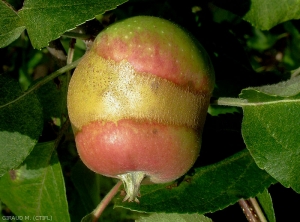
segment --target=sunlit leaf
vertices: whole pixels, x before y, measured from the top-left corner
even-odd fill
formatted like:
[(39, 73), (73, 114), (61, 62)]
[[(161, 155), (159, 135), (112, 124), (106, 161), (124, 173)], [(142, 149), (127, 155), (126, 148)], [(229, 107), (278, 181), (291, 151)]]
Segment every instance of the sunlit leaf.
[(297, 77), (285, 82), (269, 86), (254, 88), (244, 89), (240, 97), (247, 101), (243, 106), (244, 114), (244, 118), (242, 126), (242, 131), (244, 140), (251, 154), (260, 168), (265, 170), (286, 187), (292, 187), (296, 192), (300, 192), (300, 185), (298, 176), (300, 168), (300, 138), (297, 132), (300, 131), (300, 77)]
[(170, 222), (168, 221), (177, 222), (212, 222), (212, 220), (208, 218), (203, 215), (197, 214), (174, 214), (176, 213), (171, 214), (159, 213), (155, 213), (147, 217), (142, 217), (139, 219), (135, 221), (140, 222), (158, 222), (156, 221), (163, 222)]
[(0, 1), (0, 48), (4, 47), (8, 45), (19, 37), (22, 32), (24, 31), (25, 27), (23, 24), (21, 19), (17, 13), (17, 12), (12, 9), (10, 5), (9, 5), (3, 1)]
[(243, 18), (245, 20), (250, 22), (254, 26), (260, 29), (265, 30), (270, 29), (280, 23), (293, 19), (300, 19), (300, 0), (262, 0), (264, 1), (258, 0), (251, 0), (251, 8)]
[(240, 16), (245, 20), (249, 22), (254, 26), (258, 28), (263, 30), (267, 30), (283, 22), (294, 19), (300, 19), (300, 0), (252, 0), (242, 1), (234, 0), (228, 1), (218, 0), (214, 0), (213, 3), (220, 7), (228, 10)]
[(19, 13), (25, 24), (33, 47), (39, 49), (47, 46), (50, 41), (59, 38), (64, 32), (68, 31), (85, 22), (94, 18), (96, 14), (101, 14), (118, 6), (127, 0), (88, 0), (84, 1), (78, 0), (50, 0), (46, 1), (42, 0), (26, 0), (22, 9)]
[(69, 221), (69, 216), (64, 183), (60, 164), (55, 151), (54, 150), (54, 142), (49, 142), (47, 143), (38, 144), (24, 162), (18, 169), (10, 171), (2, 177), (0, 179), (0, 198), (9, 208), (14, 214), (21, 216), (28, 216), (30, 221), (38, 220), (37, 216), (45, 216), (46, 220), (57, 221)]

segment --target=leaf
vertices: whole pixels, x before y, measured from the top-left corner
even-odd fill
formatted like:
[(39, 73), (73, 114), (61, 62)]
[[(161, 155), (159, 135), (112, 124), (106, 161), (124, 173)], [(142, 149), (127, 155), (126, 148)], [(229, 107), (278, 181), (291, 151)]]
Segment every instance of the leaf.
[(213, 116), (217, 116), (222, 114), (233, 113), (239, 113), (240, 111), (241, 110), (236, 107), (232, 107), (226, 106), (228, 107), (222, 106), (210, 106), (208, 109), (208, 113)]
[(12, 8), (12, 7), (3, 1), (0, 1), (0, 16), (1, 14), (0, 21), (0, 48), (4, 47), (8, 45), (19, 37), (22, 32), (24, 31), (25, 27), (23, 24), (21, 19), (17, 13)]
[(300, 47), (299, 43), (300, 37), (300, 33), (296, 26), (294, 25), (293, 21), (288, 21), (290, 22), (285, 22), (283, 25), (285, 32), (289, 33), (289, 47), (286, 47), (283, 53), (283, 61), (286, 65), (288, 70), (291, 70), (296, 69), (292, 75), (295, 75), (298, 68), (298, 74), (299, 72), (299, 68), (300, 54), (299, 56)]
[(168, 221), (177, 222), (212, 222), (212, 220), (208, 218), (203, 215), (197, 214), (174, 214), (176, 213), (171, 214), (161, 213), (155, 213), (147, 217), (142, 217), (139, 219), (135, 221), (140, 222), (158, 222), (156, 221), (163, 222), (170, 222)]
[(12, 79), (0, 75), (0, 151), (0, 176), (7, 172), (9, 170), (18, 167), (30, 153), (36, 144), (39, 137), (42, 131), (43, 123), (42, 110), (38, 99), (36, 95), (32, 93), (26, 97), (22, 97), (13, 103), (6, 104), (22, 94), (19, 84)]
[(92, 222), (96, 219), (95, 218), (92, 214), (87, 214), (89, 215), (84, 216), (81, 221), (82, 222)]
[(273, 207), (273, 205), (271, 197), (267, 189), (266, 188), (263, 192), (258, 194), (257, 197), (259, 203), (261, 207), (264, 212), (264, 214), (269, 222), (276, 222), (275, 215)]
[(246, 198), (254, 196), (275, 181), (266, 173), (258, 168), (247, 150), (244, 150), (224, 160), (217, 163), (196, 169), (195, 176), (185, 178), (177, 187), (176, 183), (171, 184), (147, 185), (141, 187), (141, 193), (140, 204), (132, 203), (123, 203), (121, 197), (117, 199), (116, 206), (120, 206), (126, 208), (143, 212), (190, 213), (198, 213), (202, 214), (219, 210), (224, 208), (236, 202), (241, 198)]
[(262, 52), (265, 50), (269, 49), (275, 44), (278, 39), (278, 36), (271, 33), (267, 31), (262, 31), (258, 29), (253, 29), (253, 36), (249, 37), (247, 40), (247, 45), (250, 49), (254, 49), (260, 52)]
[(93, 172), (86, 167), (80, 160), (73, 168), (72, 171), (71, 178), (78, 192), (85, 207), (87, 212), (91, 212), (98, 205), (100, 201), (100, 192), (99, 179), (98, 175)]
[(47, 220), (56, 221), (70, 221), (69, 216), (64, 183), (60, 164), (54, 148), (54, 142), (43, 143), (38, 144), (24, 162), (20, 168), (11, 171), (0, 178), (0, 198), (10, 209), (15, 214), (19, 216), (28, 216), (31, 220), (38, 219), (37, 216), (47, 216)]
[(23, 7), (20, 11), (19, 14), (24, 21), (32, 44), (34, 48), (40, 49), (47, 46), (50, 41), (56, 39), (65, 32), (70, 30), (83, 23), (94, 18), (96, 14), (101, 14), (108, 10), (114, 9), (119, 5), (127, 1), (125, 0), (88, 0), (84, 1), (78, 0), (50, 0), (46, 1), (42, 0), (26, 0)]
[(263, 86), (261, 87), (254, 87), (250, 89), (255, 89), (255, 90), (271, 96), (282, 97), (287, 97), (296, 96), (300, 91), (300, 76), (299, 76), (292, 78), (287, 81), (280, 82), (276, 84)]
[(278, 1), (270, 0), (263, 0), (265, 1), (257, 0), (251, 0), (251, 7), (249, 11), (243, 18), (245, 20), (249, 22), (254, 26), (260, 29), (264, 30), (268, 30), (280, 23), (290, 20), (295, 19), (300, 19), (300, 0), (276, 0)]
[[(37, 96), (39, 97), (43, 110), (44, 120), (46, 121), (50, 121), (56, 119), (60, 119), (62, 116), (62, 114), (67, 115), (64, 112), (66, 108), (66, 103), (64, 99), (65, 95), (63, 90), (64, 90), (66, 84), (65, 82), (67, 81), (60, 81), (59, 85), (55, 84), (54, 80), (49, 82), (41, 86), (37, 91)], [(59, 76), (64, 80), (65, 80), (65, 76)]]
[(300, 19), (300, 0), (250, 0), (244, 1), (232, 0), (230, 1), (214, 0), (214, 4), (220, 7), (228, 10), (240, 16), (245, 20), (252, 24), (254, 26), (260, 29), (264, 30), (268, 30), (280, 23), (290, 20), (295, 19)]
[(292, 187), (296, 192), (300, 192), (299, 174), (300, 166), (300, 138), (297, 132), (300, 131), (300, 77), (297, 77), (284, 82), (269, 86), (254, 88), (249, 88), (242, 91), (240, 97), (249, 102), (243, 105), (244, 117), (242, 125), (242, 134), (246, 145), (258, 166), (267, 171), (273, 177), (286, 187)]

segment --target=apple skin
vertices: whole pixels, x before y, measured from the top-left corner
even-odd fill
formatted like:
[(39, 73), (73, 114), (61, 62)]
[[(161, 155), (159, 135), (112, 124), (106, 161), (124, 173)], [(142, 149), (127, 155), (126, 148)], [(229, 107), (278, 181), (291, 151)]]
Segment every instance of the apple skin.
[(186, 127), (174, 126), (170, 126), (154, 123), (148, 123), (132, 120), (120, 120), (117, 125), (111, 122), (102, 123), (101, 121), (92, 123), (83, 127), (81, 131), (76, 135), (76, 141), (79, 154), (89, 168), (105, 176), (115, 176), (125, 173), (123, 172), (140, 171), (151, 176), (151, 181), (155, 183), (163, 183), (172, 181), (185, 173), (192, 167), (198, 155), (200, 142), (198, 137), (193, 129)]
[(214, 71), (209, 58), (202, 46), (198, 43), (185, 31), (167, 20), (148, 16), (137, 16), (113, 24), (100, 33), (95, 40), (91, 48), (85, 55), (78, 65), (71, 79), (68, 91), (68, 111), (75, 137), (76, 144), (79, 155), (85, 165), (95, 172), (106, 176), (120, 178), (124, 183), (127, 194), (124, 200), (136, 201), (139, 194), (139, 186), (146, 176), (152, 183), (164, 183), (173, 181), (186, 173), (192, 166), (198, 157), (201, 145), (203, 127), (211, 95), (214, 85)]
[(137, 16), (116, 23), (109, 27), (103, 32), (99, 34), (94, 43), (92, 50), (96, 51), (98, 55), (106, 59), (110, 59), (118, 62), (125, 60), (131, 64), (137, 72), (143, 72), (152, 74), (171, 81), (181, 86), (188, 87), (191, 91), (195, 90), (198, 92), (210, 94), (214, 86), (214, 71), (210, 60), (206, 53), (205, 49), (190, 35), (176, 25), (166, 20), (154, 17), (146, 16)]

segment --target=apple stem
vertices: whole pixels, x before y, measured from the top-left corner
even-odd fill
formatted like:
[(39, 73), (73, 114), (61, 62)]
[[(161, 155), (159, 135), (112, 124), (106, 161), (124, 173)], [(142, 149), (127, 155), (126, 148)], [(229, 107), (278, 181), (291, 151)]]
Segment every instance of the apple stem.
[(138, 203), (139, 203), (139, 201), (137, 197), (140, 197), (140, 187), (141, 183), (145, 177), (147, 175), (143, 172), (139, 171), (135, 172), (131, 172), (119, 175), (118, 174), (118, 178), (122, 180), (123, 183), (125, 188), (126, 194), (125, 199), (124, 197), (123, 202), (128, 200), (128, 202), (130, 202), (134, 201)]
[(93, 220), (91, 221), (95, 222), (98, 221), (99, 218), (102, 213), (107, 206), (118, 191), (118, 190), (122, 183), (121, 181), (118, 181), (116, 184), (109, 192), (100, 203), (97, 207), (92, 213), (93, 217)]

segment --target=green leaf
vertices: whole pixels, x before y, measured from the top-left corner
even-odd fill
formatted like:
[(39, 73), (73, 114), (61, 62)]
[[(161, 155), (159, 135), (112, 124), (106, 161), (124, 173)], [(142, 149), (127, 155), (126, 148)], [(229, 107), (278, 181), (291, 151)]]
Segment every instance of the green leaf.
[(61, 118), (62, 114), (65, 109), (66, 103), (63, 103), (63, 98), (64, 96), (62, 88), (67, 84), (64, 84), (65, 82), (59, 85), (55, 84), (54, 81), (49, 81), (49, 82), (41, 86), (37, 91), (37, 96), (39, 97), (41, 104), (43, 108), (43, 113), (45, 121), (53, 121), (54, 119)]
[(261, 194), (260, 192), (257, 196), (257, 199), (268, 221), (269, 222), (276, 222), (275, 215), (273, 207), (273, 205), (271, 197), (267, 189), (265, 189)]
[(299, 174), (300, 166), (300, 138), (297, 133), (300, 129), (300, 76), (281, 83), (269, 86), (254, 88), (249, 88), (242, 91), (240, 97), (249, 102), (243, 105), (244, 117), (242, 125), (242, 134), (246, 145), (257, 164), (260, 168), (265, 170), (283, 185), (287, 187), (292, 187), (296, 192), (300, 192)]
[(88, 0), (84, 1), (80, 0), (50, 0), (46, 1), (42, 0), (26, 0), (23, 7), (20, 11), (19, 14), (24, 21), (33, 47), (39, 49), (47, 46), (50, 41), (59, 38), (64, 32), (68, 31), (85, 22), (94, 18), (96, 14), (101, 14), (108, 10), (114, 9), (119, 5), (127, 1), (125, 0)]
[(300, 19), (300, 0), (262, 0), (264, 1), (258, 0), (251, 0), (251, 8), (243, 18), (245, 20), (249, 22), (254, 26), (260, 29), (264, 30), (268, 30), (280, 23), (290, 20), (295, 19)]
[(237, 202), (241, 198), (247, 198), (255, 195), (263, 190), (271, 184), (275, 182), (268, 174), (258, 168), (247, 150), (244, 150), (224, 160), (217, 163), (196, 169), (196, 174), (192, 177), (186, 177), (177, 187), (177, 183), (171, 184), (147, 185), (141, 187), (141, 193), (140, 204), (134, 203), (126, 203), (122, 202), (122, 197), (117, 199), (117, 205), (126, 208), (143, 212), (192, 213), (198, 213), (202, 214), (219, 210)]
[[(300, 93), (300, 76), (299, 76), (292, 78), (287, 81), (284, 81), (276, 84), (263, 86), (259, 87), (255, 87), (249, 88), (258, 91), (256, 92), (261, 92), (268, 96), (273, 96), (273, 99), (271, 100), (277, 99), (275, 98), (282, 99), (279, 97), (291, 97), (295, 96)], [(247, 93), (247, 91), (243, 92), (241, 97), (247, 97), (248, 101), (251, 100), (252, 100), (252, 96), (245, 96), (245, 93)]]
[(30, 153), (36, 144), (39, 137), (42, 131), (43, 123), (42, 110), (37, 96), (33, 93), (25, 97), (20, 97), (17, 101), (10, 103), (15, 98), (22, 94), (19, 84), (11, 78), (0, 76), (0, 154), (0, 175), (2, 175), (11, 169), (18, 167)]
[(100, 202), (100, 193), (99, 176), (90, 170), (80, 161), (73, 167), (72, 171), (71, 178), (78, 192), (85, 207), (87, 212), (91, 212)]
[(35, 216), (47, 216), (48, 220), (55, 221), (70, 221), (69, 216), (64, 183), (60, 164), (54, 148), (54, 142), (49, 142), (43, 143), (37, 145), (21, 166), (20, 168), (11, 171), (0, 178), (0, 199), (11, 209), (14, 214), (21, 216), (29, 216), (30, 220), (34, 220)]
[(245, 20), (252, 24), (254, 26), (260, 29), (264, 30), (268, 30), (280, 23), (290, 20), (295, 19), (300, 19), (300, 0), (252, 0), (242, 1), (234, 0), (228, 1), (218, 0), (214, 0), (213, 3), (220, 7), (228, 10), (240, 16)]
[(212, 222), (212, 220), (208, 218), (203, 215), (197, 214), (174, 214), (176, 213), (171, 214), (161, 213), (155, 213), (147, 217), (142, 217), (139, 219), (135, 221), (140, 222), (158, 222), (156, 221), (163, 222), (170, 222), (168, 221), (177, 222)]
[(87, 214), (89, 215), (84, 216), (81, 221), (82, 222), (92, 222), (96, 219), (95, 218), (92, 214)]
[(253, 32), (253, 36), (247, 39), (247, 45), (250, 49), (254, 49), (260, 52), (262, 52), (270, 48), (275, 44), (278, 39), (278, 36), (270, 33), (271, 32), (266, 31), (262, 31), (258, 29), (254, 29)]
[(239, 113), (240, 111), (240, 109), (236, 107), (222, 106), (209, 106), (208, 111), (208, 113), (212, 116), (217, 116), (222, 114), (233, 113)]
[(14, 11), (12, 7), (3, 1), (0, 1), (0, 48), (4, 47), (8, 45), (19, 37), (22, 32), (24, 31), (25, 27), (22, 23), (22, 21), (17, 13), (17, 12)]
[(288, 40), (289, 47), (286, 47), (283, 53), (283, 61), (286, 65), (289, 70), (294, 69), (298, 69), (298, 74), (299, 72), (299, 68), (300, 54), (299, 56), (300, 47), (299, 43), (300, 39), (300, 32), (296, 26), (294, 25), (293, 21), (288, 21), (290, 22), (285, 22), (283, 25), (285, 32), (289, 34), (289, 42)]

